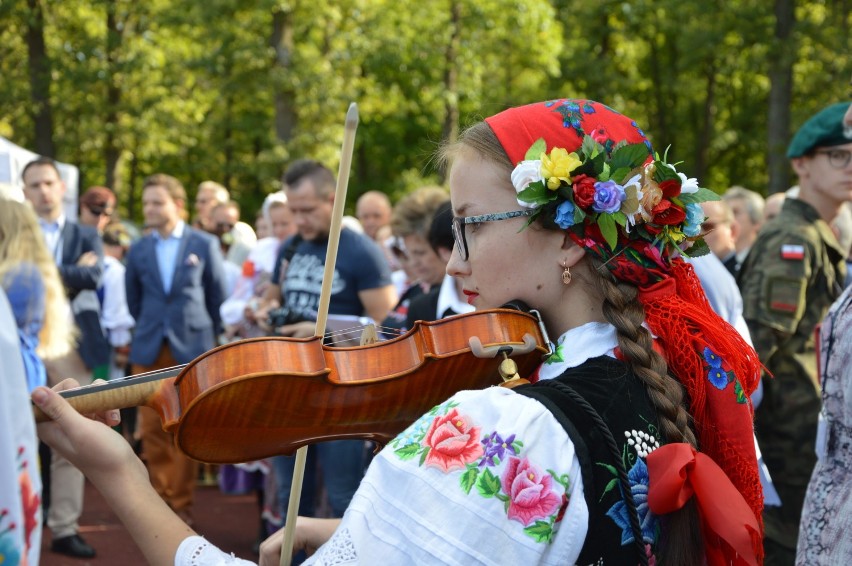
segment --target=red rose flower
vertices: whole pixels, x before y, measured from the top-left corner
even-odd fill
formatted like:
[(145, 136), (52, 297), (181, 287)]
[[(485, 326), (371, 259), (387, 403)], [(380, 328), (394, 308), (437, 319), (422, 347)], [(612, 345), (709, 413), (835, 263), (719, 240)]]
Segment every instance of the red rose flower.
[(481, 457), (484, 451), (480, 438), (480, 429), (472, 425), (467, 417), (461, 416), (455, 408), (445, 415), (435, 418), (425, 436), (423, 443), (430, 449), (424, 461), (424, 465), (436, 467), (446, 472), (456, 469), (462, 469), (467, 464)]
[(669, 199), (676, 197), (680, 194), (681, 190), (681, 184), (679, 180), (669, 179), (659, 183), (659, 186), (662, 191), (664, 196)]
[(573, 180), (574, 204), (585, 210), (589, 210), (594, 202), (595, 185), (595, 179), (583, 174), (579, 174)]
[(664, 199), (652, 210), (652, 222), (661, 225), (674, 225), (682, 223), (686, 218), (685, 210), (675, 205), (670, 201)]
[(551, 490), (553, 481), (551, 475), (542, 472), (525, 458), (510, 457), (504, 474), (501, 480), (503, 491), (509, 496), (509, 507), (507, 513), (508, 518), (519, 522), (526, 526), (530, 525), (536, 520), (545, 518), (557, 511), (562, 503), (562, 498)]

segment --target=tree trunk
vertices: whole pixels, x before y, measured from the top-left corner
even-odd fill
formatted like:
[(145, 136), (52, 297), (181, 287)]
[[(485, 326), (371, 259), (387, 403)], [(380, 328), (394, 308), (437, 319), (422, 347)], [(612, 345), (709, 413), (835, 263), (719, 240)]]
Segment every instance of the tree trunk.
[(128, 174), (128, 187), (126, 204), (127, 212), (127, 219), (134, 220), (136, 213), (136, 203), (138, 202), (136, 193), (137, 181), (139, 174), (139, 162), (138, 158), (139, 148), (138, 138), (134, 137), (132, 144), (132, 149)]
[(294, 47), (293, 27), (291, 19), (292, 11), (287, 8), (280, 8), (273, 13), (273, 28), (269, 44), (275, 49), (276, 58), (273, 70), (274, 83), (276, 87), (275, 100), (275, 126), (277, 139), (285, 144), (293, 139), (297, 120), (295, 109), (295, 93), (290, 83), (288, 74), (292, 72), (292, 55)]
[[(459, 122), (460, 116), (458, 102), (458, 64), (457, 60), (460, 43), (461, 27), (461, 7), (460, 2), (453, 0), (450, 7), (450, 38), (446, 51), (444, 78), (444, 87), (445, 113), (441, 139), (443, 143), (451, 143), (457, 140), (459, 132)], [(442, 177), (439, 182), (444, 183), (443, 173), (438, 173)]]
[(44, 15), (40, 0), (27, 0), (30, 15), (27, 19), (27, 34), (28, 62), (32, 104), (31, 110), (34, 126), (34, 151), (42, 156), (55, 157), (55, 148), (53, 138), (52, 108), (50, 98), (51, 72), (50, 60), (46, 52), (44, 37)]
[(122, 44), (124, 27), (120, 25), (116, 14), (117, 8), (115, 0), (110, 0), (107, 4), (107, 48), (106, 52), (107, 70), (107, 103), (104, 127), (105, 134), (104, 147), (105, 174), (104, 181), (105, 185), (118, 192), (118, 167), (121, 151), (117, 140), (119, 129), (119, 106), (121, 99), (121, 90), (118, 84), (120, 70), (118, 68), (118, 55)]
[(717, 75), (716, 70), (716, 62), (711, 60), (707, 65), (707, 76), (706, 97), (703, 106), (701, 128), (697, 141), (695, 160), (695, 175), (699, 180), (704, 178), (707, 170), (707, 157), (713, 134), (713, 110), (715, 102), (715, 92)]
[(774, 10), (776, 20), (775, 24), (773, 53), (769, 58), (769, 72), (770, 86), (768, 106), (768, 145), (767, 166), (769, 174), (768, 194), (786, 190), (790, 185), (790, 170), (785, 151), (790, 138), (790, 110), (792, 102), (793, 74), (793, 65), (797, 48), (792, 39), (795, 22), (795, 0), (775, 0)]

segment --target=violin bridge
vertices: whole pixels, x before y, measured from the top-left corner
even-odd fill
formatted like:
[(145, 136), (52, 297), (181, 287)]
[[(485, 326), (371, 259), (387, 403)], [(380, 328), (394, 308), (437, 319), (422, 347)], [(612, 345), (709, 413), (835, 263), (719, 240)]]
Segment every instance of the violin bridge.
[(378, 335), (376, 325), (372, 323), (365, 325), (362, 331), (360, 339), (360, 344), (361, 346), (378, 343)]

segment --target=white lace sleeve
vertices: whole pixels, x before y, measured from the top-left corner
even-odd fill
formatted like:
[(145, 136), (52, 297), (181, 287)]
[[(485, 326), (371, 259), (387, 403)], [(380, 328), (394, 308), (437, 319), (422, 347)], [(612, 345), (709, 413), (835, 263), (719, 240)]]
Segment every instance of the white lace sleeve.
[(253, 565), (254, 563), (236, 557), (232, 554), (228, 554), (211, 544), (200, 536), (190, 536), (183, 540), (178, 549), (175, 556), (175, 566), (244, 566)]

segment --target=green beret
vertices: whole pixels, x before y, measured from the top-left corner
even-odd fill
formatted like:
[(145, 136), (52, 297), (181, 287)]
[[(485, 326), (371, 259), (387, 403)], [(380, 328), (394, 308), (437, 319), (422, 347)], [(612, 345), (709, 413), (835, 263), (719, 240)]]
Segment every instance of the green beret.
[(807, 154), (817, 147), (828, 147), (852, 143), (852, 139), (844, 135), (843, 118), (850, 105), (849, 101), (829, 106), (813, 116), (804, 123), (796, 133), (789, 145), (787, 152), (787, 158), (799, 157)]

